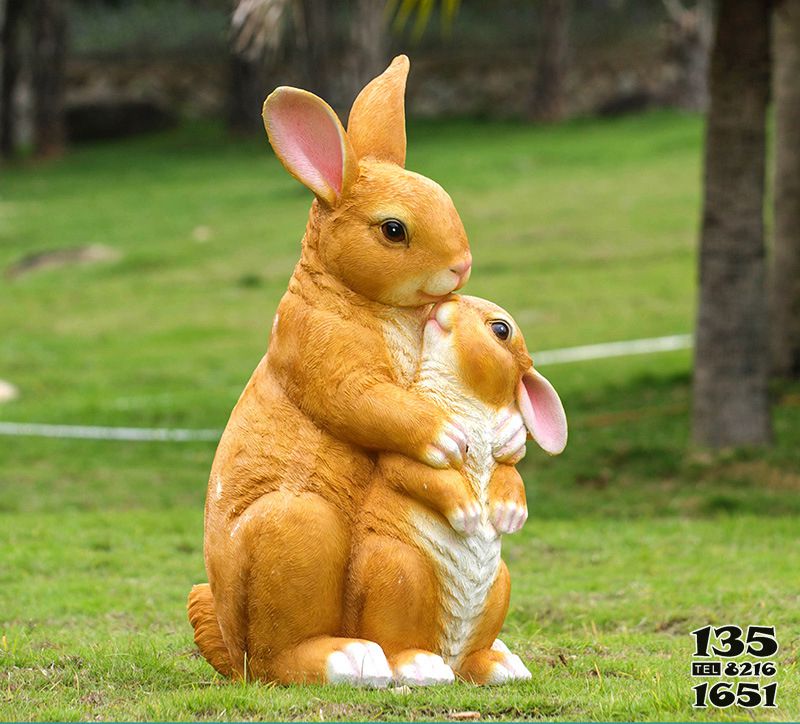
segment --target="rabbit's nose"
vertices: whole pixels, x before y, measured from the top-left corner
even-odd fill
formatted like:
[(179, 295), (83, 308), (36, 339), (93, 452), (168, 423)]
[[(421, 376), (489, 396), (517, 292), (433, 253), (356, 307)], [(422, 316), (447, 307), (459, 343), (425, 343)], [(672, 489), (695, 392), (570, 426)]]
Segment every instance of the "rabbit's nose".
[(465, 284), (469, 277), (472, 264), (472, 259), (471, 254), (468, 254), (466, 258), (460, 263), (450, 267), (450, 271), (454, 273), (458, 278), (458, 284), (456, 289), (460, 288)]

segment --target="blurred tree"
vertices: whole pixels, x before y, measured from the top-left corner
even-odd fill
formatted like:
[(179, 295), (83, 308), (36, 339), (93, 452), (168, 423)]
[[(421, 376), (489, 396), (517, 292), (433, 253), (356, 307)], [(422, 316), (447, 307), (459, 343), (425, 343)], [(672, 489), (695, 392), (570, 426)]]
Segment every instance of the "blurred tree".
[(539, 0), (540, 8), (540, 28), (538, 58), (536, 64), (536, 73), (529, 114), (533, 120), (549, 123), (559, 122), (564, 119), (566, 112), (565, 87), (568, 64), (568, 49), (571, 0)]
[(331, 85), (334, 61), (335, 38), (334, 23), (334, 3), (330, 0), (294, 0), (297, 4), (296, 21), (296, 44), (305, 67), (304, 87), (323, 98), (332, 98), (332, 89)]
[[(562, 121), (566, 114), (566, 82), (569, 54), (569, 31), (572, 8), (572, 0), (538, 0), (540, 16), (539, 40), (534, 83), (528, 106), (528, 116), (535, 121), (552, 123)], [(424, 30), (437, 0), (389, 0), (387, 7), (389, 14), (393, 13), (396, 7), (395, 28), (402, 29), (410, 15), (416, 11), (417, 16), (414, 35), (419, 38)], [(460, 0), (441, 0), (442, 25), (447, 31), (460, 7)]]
[(778, 377), (800, 379), (800, 0), (784, 0), (776, 6), (773, 19), (775, 66), (774, 92), (775, 110), (774, 231), (774, 243), (770, 277), (771, 317), (771, 343), (773, 370)]
[(770, 78), (770, 1), (720, 0), (710, 71), (710, 102), (705, 143), (704, 205), (700, 249), (700, 295), (696, 334), (693, 391), (693, 436), (696, 443), (714, 448), (768, 443), (772, 437), (767, 381), (769, 368), (763, 219), (766, 134), (765, 130)]
[(230, 78), (228, 108), (228, 124), (233, 131), (245, 133), (262, 133), (261, 107), (271, 85), (269, 81), (270, 67), (274, 61), (283, 42), (288, 22), (288, 15), (293, 7), (293, 0), (236, 0), (231, 22)]
[(14, 99), (21, 67), (21, 49), (20, 45), (22, 26), (22, 17), (24, 0), (4, 0), (2, 18), (2, 31), (0, 35), (0, 49), (2, 53), (2, 69), (0, 79), (0, 155), (7, 158), (13, 155), (15, 150), (16, 136)]
[(333, 66), (338, 65), (334, 57), (335, 44), (333, 0), (236, 0), (231, 26), (232, 75), (229, 120), (232, 128), (242, 131), (262, 130), (260, 112), (264, 98), (274, 85), (270, 79), (280, 52), (288, 47), (293, 57), (297, 58), (302, 69), (304, 87), (325, 98), (331, 98)]
[(15, 104), (15, 98), (24, 68), (30, 78), (33, 104), (32, 128), (34, 152), (40, 156), (54, 156), (63, 152), (65, 139), (64, 102), (67, 38), (67, 4), (62, 0), (5, 0), (2, 34), (2, 79), (0, 95), (0, 152), (5, 158), (14, 155), (19, 137), (19, 114)]
[(253, 60), (231, 53), (229, 68), (230, 80), (229, 78), (227, 115), (228, 125), (231, 130), (238, 133), (259, 133), (263, 131), (263, 124), (261, 118), (261, 109), (266, 93), (267, 85), (264, 81), (264, 69), (265, 63), (260, 59)]
[(353, 0), (352, 5), (351, 36), (351, 52), (352, 80), (349, 94), (352, 100), (368, 81), (382, 72), (388, 63), (389, 50), (388, 45), (387, 15), (382, 0)]
[(65, 84), (67, 33), (67, 10), (65, 0), (33, 0), (31, 8), (33, 39), (33, 50), (32, 67), (34, 114), (34, 144), (37, 155), (42, 156), (60, 155), (64, 151), (65, 133)]
[(669, 21), (666, 40), (666, 57), (677, 66), (678, 73), (671, 102), (685, 109), (696, 111), (706, 111), (708, 103), (708, 66), (713, 30), (713, 10), (711, 0), (698, 0), (694, 6), (684, 6), (681, 0), (662, 0), (667, 12)]

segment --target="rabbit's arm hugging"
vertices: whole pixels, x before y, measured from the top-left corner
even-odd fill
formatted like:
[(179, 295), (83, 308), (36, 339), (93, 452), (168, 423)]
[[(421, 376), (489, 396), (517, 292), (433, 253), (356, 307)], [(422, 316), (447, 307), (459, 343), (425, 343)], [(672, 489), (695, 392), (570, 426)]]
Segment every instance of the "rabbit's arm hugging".
[[(264, 118), (270, 141), (286, 169), (315, 193), (298, 264), (276, 314), (268, 350), (234, 408), (216, 453), (208, 487), (205, 522), (205, 560), (210, 585), (195, 586), (189, 598), (189, 615), (200, 651), (219, 672), (232, 677), (246, 676), (280, 682), (347, 681), (382, 684), (391, 676), (384, 656), (376, 644), (342, 637), (345, 576), (350, 555), (352, 522), (375, 467), (375, 450), (389, 450), (440, 470), (463, 465), (468, 437), (440, 406), (409, 388), (417, 370), (424, 327), (432, 305), (466, 283), (472, 262), (466, 234), (450, 198), (435, 182), (405, 169), (404, 90), (409, 61), (402, 56), (361, 92), (351, 111), (347, 133), (328, 104), (309, 92), (279, 87), (264, 103)], [(498, 425), (494, 447), (497, 458), (514, 460), (525, 445), (513, 423)]]
[[(499, 418), (499, 423), (471, 431), (476, 437), (501, 427), (508, 418), (508, 410), (514, 406), (521, 410), (528, 434), (550, 455), (560, 454), (566, 444), (566, 420), (558, 395), (547, 380), (533, 367), (521, 334), (508, 313), (491, 303), (472, 297), (455, 296), (434, 306), (426, 326), (421, 371), (414, 388), (445, 406), (458, 409), (453, 400), (474, 400), (472, 407), (488, 404), (489, 418)], [(495, 464), (485, 489), (486, 506), (476, 499), (474, 488), (466, 481), (469, 471), (448, 469), (434, 472), (428, 467), (398, 455), (383, 454), (379, 463), (383, 482), (445, 516), (456, 531), (474, 534), (484, 508), (498, 534), (518, 532), (527, 518), (527, 508), (523, 481), (513, 464)], [(469, 415), (462, 415), (461, 428), (469, 428)], [(492, 324), (507, 338), (501, 340), (492, 329)], [(459, 381), (454, 389), (453, 380)]]
[(317, 96), (293, 88), (278, 88), (265, 102), (264, 119), (272, 145), (287, 170), (316, 194), (304, 243), (302, 259), (279, 309), (267, 363), (291, 400), (310, 418), (338, 438), (369, 448), (394, 450), (436, 467), (461, 464), (466, 444), (464, 433), (450, 423), (440, 410), (398, 384), (394, 350), (387, 348), (387, 338), (405, 332), (419, 343), (425, 306), (460, 287), (470, 275), (471, 259), (467, 238), (459, 217), (448, 195), (432, 181), (403, 169), (405, 150), (403, 91), (408, 64), (402, 57), (360, 94), (350, 114), (349, 131), (345, 132), (332, 110)]

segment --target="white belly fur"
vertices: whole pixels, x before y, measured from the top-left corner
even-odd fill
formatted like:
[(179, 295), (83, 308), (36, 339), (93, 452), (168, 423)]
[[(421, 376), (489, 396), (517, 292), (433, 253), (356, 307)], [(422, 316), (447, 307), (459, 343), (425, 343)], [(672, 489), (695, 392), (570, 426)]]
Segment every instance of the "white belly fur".
[(413, 519), (419, 545), (427, 552), (434, 564), (441, 586), (441, 606), (440, 617), (443, 627), (442, 656), (450, 666), (458, 664), (484, 612), (487, 600), (500, 567), (501, 540), (488, 519), (488, 484), (495, 466), (487, 433), (492, 430), (492, 417), (479, 415), (457, 416), (457, 420), (466, 430), (471, 444), (464, 472), (482, 509), (480, 526), (477, 532), (469, 536), (459, 534), (439, 516), (425, 512), (414, 514)]
[(448, 526), (429, 516), (419, 515), (413, 520), (417, 530), (418, 542), (425, 547), (434, 562), (442, 589), (440, 619), (443, 625), (443, 636), (439, 653), (448, 665), (457, 666), (465, 653), (465, 649), (482, 617), (488, 597), (496, 577), (500, 561), (500, 540), (492, 530), (482, 530), (468, 538), (462, 537)]
[(402, 314), (384, 322), (384, 335), (399, 379), (407, 384), (417, 377), (411, 388), (430, 399), (449, 412), (452, 420), (460, 425), (467, 434), (470, 446), (464, 471), (467, 479), (482, 508), (480, 530), (468, 537), (459, 534), (436, 513), (424, 511), (416, 512), (411, 518), (420, 548), (428, 553), (435, 567), (441, 587), (441, 618), (443, 633), (441, 656), (450, 666), (458, 664), (484, 611), (487, 600), (500, 566), (501, 541), (488, 519), (488, 484), (496, 467), (491, 446), (496, 412), (466, 393), (446, 362), (432, 358), (420, 360), (419, 316)]

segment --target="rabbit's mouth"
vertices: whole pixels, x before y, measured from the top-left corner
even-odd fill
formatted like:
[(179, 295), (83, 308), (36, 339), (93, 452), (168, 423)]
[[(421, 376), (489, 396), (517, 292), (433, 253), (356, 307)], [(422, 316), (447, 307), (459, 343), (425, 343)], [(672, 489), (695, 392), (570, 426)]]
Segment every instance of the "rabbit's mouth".
[(470, 277), (472, 265), (472, 257), (468, 252), (466, 257), (461, 261), (445, 269), (442, 269), (428, 277), (419, 288), (419, 294), (434, 301), (439, 301), (463, 287)]
[(417, 292), (418, 297), (422, 299), (423, 302), (429, 303), (436, 304), (442, 301), (443, 297), (447, 297), (451, 293), (435, 295), (421, 290)]

